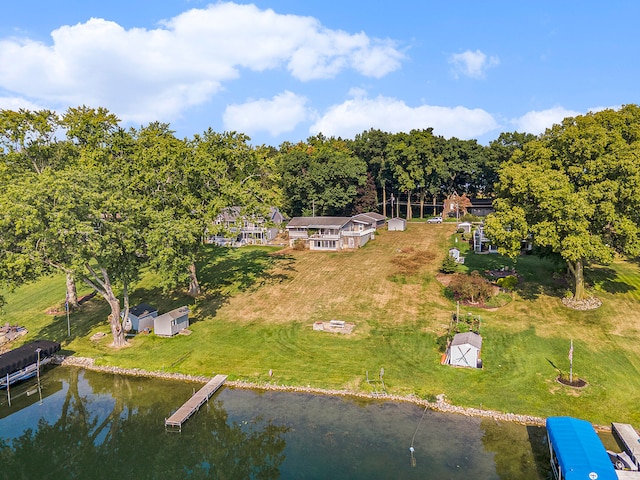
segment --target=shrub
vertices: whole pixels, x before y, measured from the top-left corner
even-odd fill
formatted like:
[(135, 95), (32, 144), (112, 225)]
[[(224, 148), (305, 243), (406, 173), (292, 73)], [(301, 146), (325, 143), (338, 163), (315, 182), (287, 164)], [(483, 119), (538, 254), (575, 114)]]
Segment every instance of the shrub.
[(455, 273), (457, 270), (457, 263), (455, 259), (450, 255), (447, 255), (443, 261), (440, 270), (442, 273), (449, 274)]
[(294, 250), (298, 250), (298, 251), (306, 249), (305, 248), (305, 244), (303, 240), (302, 240), (299, 239), (294, 241), (293, 248)]
[(511, 275), (501, 278), (500, 278), (496, 281), (497, 285), (503, 289), (508, 291), (512, 291), (518, 283), (518, 277), (517, 277), (513, 275)]
[(462, 222), (470, 222), (468, 223), (478, 222), (480, 221), (480, 217), (477, 216), (472, 214), (466, 213), (468, 214), (463, 215), (459, 220)]
[(457, 273), (449, 284), (449, 288), (459, 300), (471, 302), (471, 303), (482, 302), (492, 296), (492, 287), (491, 283), (480, 275), (478, 271), (473, 271), (468, 275)]
[(446, 352), (447, 346), (448, 348), (449, 337), (448, 335), (444, 335), (442, 336), (441, 336), (436, 339), (436, 343), (438, 351), (442, 353)]

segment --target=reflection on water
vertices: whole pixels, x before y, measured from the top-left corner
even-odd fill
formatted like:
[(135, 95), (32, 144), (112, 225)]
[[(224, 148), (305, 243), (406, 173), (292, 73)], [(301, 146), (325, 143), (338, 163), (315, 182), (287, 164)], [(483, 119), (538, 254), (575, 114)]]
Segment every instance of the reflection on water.
[[(428, 411), (421, 422), (423, 408), (411, 404), (292, 393), (268, 392), (224, 388), (184, 425), (182, 434), (164, 431), (164, 420), (202, 385), (182, 382), (108, 375), (77, 369), (58, 367), (49, 371), (43, 378), (43, 401), (32, 402), (26, 395), (15, 399), (9, 408), (4, 397), (0, 403), (0, 465), (3, 478), (183, 478), (388, 479), (546, 479), (548, 458), (542, 429)], [(409, 449), (413, 439), (415, 452), (413, 466)]]

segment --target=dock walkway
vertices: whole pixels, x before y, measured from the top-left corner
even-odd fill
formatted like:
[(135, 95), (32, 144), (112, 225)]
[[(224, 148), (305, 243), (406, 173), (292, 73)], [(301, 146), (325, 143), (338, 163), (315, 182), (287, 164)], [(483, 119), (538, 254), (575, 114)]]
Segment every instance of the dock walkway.
[(611, 424), (612, 426), (612, 431), (620, 440), (625, 451), (629, 456), (634, 465), (636, 470), (640, 468), (640, 436), (630, 424), (615, 423), (615, 422)]
[(224, 383), (227, 379), (227, 375), (217, 375), (213, 378), (191, 397), (176, 411), (171, 416), (165, 420), (165, 428), (178, 429), (180, 432), (184, 422), (190, 418)]

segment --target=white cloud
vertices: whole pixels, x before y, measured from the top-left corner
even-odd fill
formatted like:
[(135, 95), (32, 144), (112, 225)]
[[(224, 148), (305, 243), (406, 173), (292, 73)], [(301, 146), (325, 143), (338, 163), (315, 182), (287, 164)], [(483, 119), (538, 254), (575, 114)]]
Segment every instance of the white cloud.
[(332, 77), (346, 69), (351, 69), (364, 76), (380, 77), (398, 68), (403, 56), (391, 41), (370, 38), (364, 33), (351, 34), (323, 27), (314, 17), (276, 14), (272, 9), (261, 10), (255, 6), (230, 3), (216, 3), (201, 9), (192, 9), (163, 22), (155, 29), (132, 28), (127, 30), (114, 22), (95, 18), (73, 26), (63, 26), (51, 32), (52, 44), (14, 38), (0, 39), (0, 88), (15, 94), (49, 103), (61, 108), (83, 104), (106, 107), (126, 121), (168, 120), (177, 117), (187, 108), (204, 103), (223, 88), (224, 84), (240, 76), (243, 69), (262, 71), (269, 69), (287, 69), (294, 78), (303, 81)]
[(231, 130), (251, 134), (258, 131), (266, 131), (273, 136), (292, 131), (300, 123), (309, 119), (312, 114), (306, 105), (308, 100), (291, 92), (286, 91), (270, 99), (253, 100), (242, 104), (234, 104), (227, 106), (223, 116), (225, 130)]
[(544, 133), (547, 128), (551, 128), (555, 124), (560, 124), (564, 118), (577, 116), (583, 114), (583, 112), (572, 111), (558, 106), (550, 109), (539, 111), (531, 111), (511, 122), (515, 126), (517, 131), (535, 134), (539, 134)]
[(20, 109), (35, 111), (45, 109), (42, 106), (22, 98), (16, 97), (0, 97), (0, 110), (11, 110), (16, 111)]
[(499, 65), (500, 62), (498, 57), (494, 56), (488, 57), (486, 54), (479, 50), (473, 51), (468, 50), (458, 54), (454, 54), (449, 57), (449, 63), (453, 65), (454, 70), (454, 74), (458, 79), (458, 75), (461, 74), (471, 78), (480, 79), (484, 78), (487, 69)]
[(424, 129), (432, 127), (435, 135), (441, 135), (448, 138), (453, 136), (463, 139), (469, 139), (476, 138), (498, 128), (496, 120), (488, 113), (481, 109), (469, 109), (461, 106), (453, 107), (446, 107), (423, 105), (416, 107), (410, 107), (400, 100), (393, 98), (379, 96), (373, 99), (360, 96), (331, 107), (310, 129), (311, 134), (322, 133), (328, 136), (340, 136), (344, 138), (352, 138), (357, 134), (374, 127), (391, 133), (402, 132), (408, 132), (413, 129)]

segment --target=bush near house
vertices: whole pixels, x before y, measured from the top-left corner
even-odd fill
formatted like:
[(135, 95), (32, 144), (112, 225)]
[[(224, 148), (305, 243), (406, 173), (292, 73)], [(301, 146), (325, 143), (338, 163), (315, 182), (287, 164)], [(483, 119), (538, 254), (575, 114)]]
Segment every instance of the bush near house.
[(458, 272), (458, 264), (455, 259), (451, 255), (447, 255), (444, 259), (440, 268), (440, 272), (447, 274), (452, 274)]
[(505, 277), (497, 279), (496, 283), (500, 288), (507, 291), (511, 291), (515, 288), (518, 283), (518, 279), (519, 278), (514, 275), (510, 275)]

